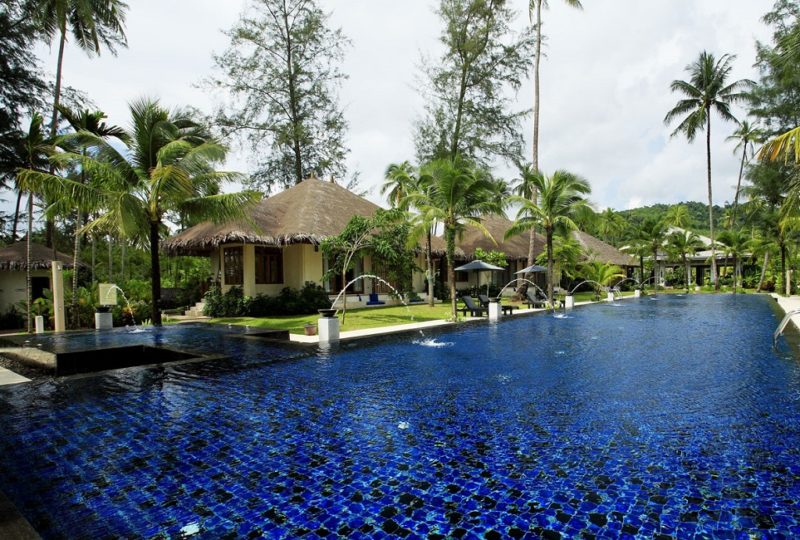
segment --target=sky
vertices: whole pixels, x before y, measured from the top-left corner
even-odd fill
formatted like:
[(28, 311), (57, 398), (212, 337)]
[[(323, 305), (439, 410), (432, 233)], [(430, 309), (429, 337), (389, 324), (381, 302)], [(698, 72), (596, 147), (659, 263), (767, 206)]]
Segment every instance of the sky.
[[(680, 97), (669, 90), (671, 80), (688, 78), (685, 68), (703, 51), (736, 55), (731, 79), (758, 79), (755, 63), (755, 41), (769, 42), (771, 31), (759, 20), (772, 6), (773, 0), (584, 0), (582, 12), (569, 7), (563, 1), (551, 0), (543, 16), (546, 41), (541, 72), (540, 166), (546, 174), (562, 168), (585, 176), (592, 186), (591, 200), (597, 211), (609, 207), (619, 210), (658, 203), (707, 200), (704, 134), (690, 144), (681, 136), (669, 137), (674, 128), (663, 125), (664, 116)], [(321, 7), (330, 13), (330, 22), (352, 40), (341, 70), (349, 76), (338, 93), (348, 123), (348, 171), (360, 171), (360, 182), (370, 200), (386, 206), (379, 190), (388, 164), (414, 159), (413, 127), (424, 111), (419, 90), (421, 57), (437, 57), (441, 24), (435, 13), (437, 0), (320, 0)], [(69, 44), (64, 61), (64, 83), (85, 91), (96, 106), (108, 114), (110, 122), (128, 126), (127, 103), (141, 96), (156, 96), (166, 106), (192, 106), (209, 113), (215, 105), (212, 96), (198, 84), (213, 72), (212, 53), (224, 51), (228, 42), (222, 31), (232, 26), (247, 3), (243, 0), (128, 0), (127, 34), (129, 47), (115, 57), (106, 52), (93, 59)], [(739, 157), (733, 153), (733, 143), (724, 140), (736, 127), (716, 117), (712, 119), (712, 173), (715, 204), (732, 200), (739, 169)], [(248, 173), (251, 150), (234, 146), (226, 168)], [(531, 109), (534, 98), (530, 81), (515, 95), (515, 110)], [(41, 67), (49, 73), (55, 72), (55, 48), (40, 47)], [(528, 23), (527, 0), (509, 0), (518, 13), (517, 24), (521, 30)], [(509, 181), (516, 179), (515, 170), (499, 162), (493, 173)], [(532, 114), (523, 126), (529, 160)], [(736, 117), (744, 118), (744, 110), (736, 108)]]

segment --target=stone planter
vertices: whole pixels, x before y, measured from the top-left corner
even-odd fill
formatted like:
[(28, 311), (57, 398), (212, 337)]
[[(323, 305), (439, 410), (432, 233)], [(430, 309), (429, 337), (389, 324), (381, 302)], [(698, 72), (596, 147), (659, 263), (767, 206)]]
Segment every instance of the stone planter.
[(316, 325), (308, 323), (304, 325), (304, 331), (306, 336), (313, 336), (317, 335), (317, 325)]

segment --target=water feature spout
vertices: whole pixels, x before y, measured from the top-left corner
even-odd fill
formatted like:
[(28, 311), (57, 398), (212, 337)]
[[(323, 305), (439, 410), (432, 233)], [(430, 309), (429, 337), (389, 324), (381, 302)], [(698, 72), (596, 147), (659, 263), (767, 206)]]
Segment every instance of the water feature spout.
[[(411, 321), (415, 320), (407, 303), (399, 291), (388, 282), (379, 276), (371, 274), (363, 274), (351, 280), (346, 284), (334, 299), (331, 305), (331, 309), (337, 310), (336, 305), (351, 285), (362, 279), (373, 279), (378, 281), (390, 288), (404, 306), (409, 314)], [(343, 320), (346, 313), (346, 309), (343, 309)]]

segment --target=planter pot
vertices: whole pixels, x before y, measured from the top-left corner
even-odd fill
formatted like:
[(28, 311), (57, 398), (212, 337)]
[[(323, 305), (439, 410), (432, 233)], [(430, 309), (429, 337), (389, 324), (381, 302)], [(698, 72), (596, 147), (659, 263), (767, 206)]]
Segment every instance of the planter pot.
[(113, 328), (113, 320), (112, 313), (108, 312), (101, 312), (99, 311), (95, 313), (95, 326), (97, 330), (109, 330)]
[(308, 336), (312, 336), (317, 335), (317, 326), (312, 324), (306, 324), (304, 327), (305, 335)]

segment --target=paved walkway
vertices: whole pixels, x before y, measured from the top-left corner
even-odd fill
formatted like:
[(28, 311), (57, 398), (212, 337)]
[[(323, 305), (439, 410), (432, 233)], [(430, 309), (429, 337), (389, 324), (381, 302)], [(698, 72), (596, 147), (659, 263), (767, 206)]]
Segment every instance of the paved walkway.
[(25, 382), (29, 382), (29, 379), (18, 374), (12, 371), (5, 368), (0, 367), (0, 386), (20, 383)]

